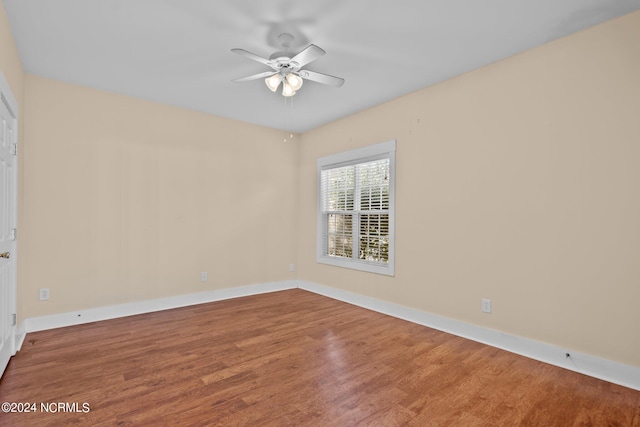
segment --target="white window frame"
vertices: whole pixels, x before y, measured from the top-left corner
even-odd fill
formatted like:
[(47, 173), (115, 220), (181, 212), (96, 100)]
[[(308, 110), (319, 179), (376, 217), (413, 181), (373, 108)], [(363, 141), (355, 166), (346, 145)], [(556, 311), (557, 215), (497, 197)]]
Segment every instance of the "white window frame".
[[(316, 237), (317, 247), (317, 262), (330, 265), (386, 275), (394, 276), (395, 252), (395, 162), (396, 140), (384, 142), (320, 158), (317, 161), (317, 233)], [(385, 264), (352, 258), (339, 257), (327, 255), (323, 244), (326, 240), (324, 235), (325, 229), (323, 214), (323, 197), (321, 183), (321, 176), (323, 170), (363, 163), (384, 158), (389, 158), (389, 244), (388, 263)]]

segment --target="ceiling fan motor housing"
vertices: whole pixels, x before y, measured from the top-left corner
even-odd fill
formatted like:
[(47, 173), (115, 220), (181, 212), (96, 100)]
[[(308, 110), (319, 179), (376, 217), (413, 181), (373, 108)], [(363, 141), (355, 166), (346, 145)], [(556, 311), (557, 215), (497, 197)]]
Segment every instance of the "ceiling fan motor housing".
[(283, 52), (276, 52), (269, 57), (269, 61), (272, 63), (274, 68), (281, 69), (287, 69), (291, 71), (296, 71), (301, 68), (299, 64), (295, 61), (291, 61), (291, 57), (287, 53)]

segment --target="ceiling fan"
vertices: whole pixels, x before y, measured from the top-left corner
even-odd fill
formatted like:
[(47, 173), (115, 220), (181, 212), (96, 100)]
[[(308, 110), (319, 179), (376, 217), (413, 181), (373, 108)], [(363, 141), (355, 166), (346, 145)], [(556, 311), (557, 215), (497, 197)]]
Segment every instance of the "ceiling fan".
[(318, 46), (311, 44), (293, 57), (287, 51), (294, 39), (291, 34), (283, 33), (277, 37), (285, 51), (274, 53), (267, 59), (242, 49), (235, 48), (230, 51), (271, 67), (272, 70), (233, 80), (235, 82), (244, 82), (264, 78), (267, 86), (274, 93), (282, 83), (283, 84), (282, 95), (286, 97), (293, 96), (302, 86), (304, 79), (341, 88), (344, 83), (344, 79), (337, 77), (304, 69), (304, 66), (324, 55), (326, 52)]

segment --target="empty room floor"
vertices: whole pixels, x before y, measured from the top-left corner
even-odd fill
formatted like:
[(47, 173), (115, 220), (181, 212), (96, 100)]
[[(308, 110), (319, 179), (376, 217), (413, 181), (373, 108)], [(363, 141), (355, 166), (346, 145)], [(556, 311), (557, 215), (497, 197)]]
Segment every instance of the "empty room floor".
[(27, 334), (21, 350), (11, 361), (0, 383), (0, 401), (22, 403), (22, 413), (0, 413), (0, 426), (119, 425), (155, 425), (345, 426), (360, 425), (383, 426), (407, 425), (424, 426), (590, 426), (640, 426), (640, 391), (625, 388), (442, 332), (308, 292), (295, 289)]

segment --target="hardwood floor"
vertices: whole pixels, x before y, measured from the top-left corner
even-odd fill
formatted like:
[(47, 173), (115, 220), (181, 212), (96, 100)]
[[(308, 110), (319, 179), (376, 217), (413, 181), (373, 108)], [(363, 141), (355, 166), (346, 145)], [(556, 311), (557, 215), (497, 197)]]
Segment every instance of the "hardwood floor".
[[(12, 359), (0, 383), (0, 402), (36, 403), (36, 413), (0, 413), (1, 426), (122, 425), (151, 425), (345, 426), (360, 425), (383, 426), (407, 425), (424, 426), (640, 426), (640, 392), (571, 372), (468, 340), (297, 289), (28, 334), (21, 351)], [(69, 403), (70, 411), (43, 412), (40, 404)]]

